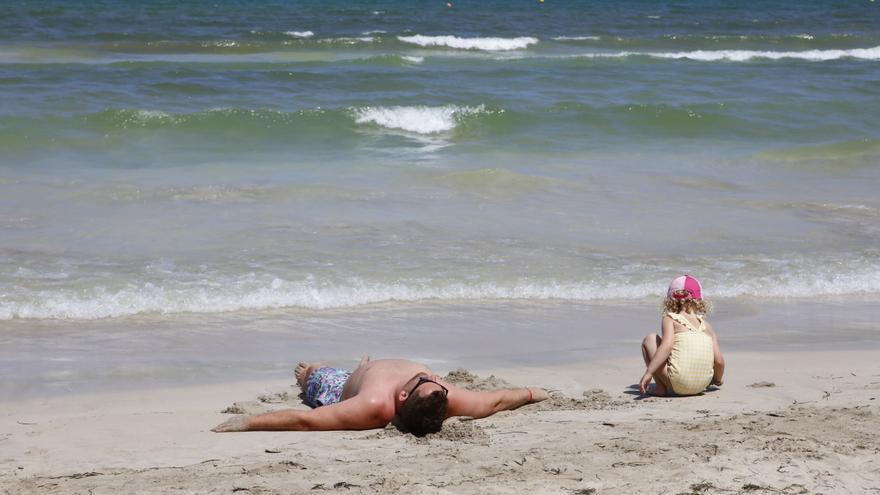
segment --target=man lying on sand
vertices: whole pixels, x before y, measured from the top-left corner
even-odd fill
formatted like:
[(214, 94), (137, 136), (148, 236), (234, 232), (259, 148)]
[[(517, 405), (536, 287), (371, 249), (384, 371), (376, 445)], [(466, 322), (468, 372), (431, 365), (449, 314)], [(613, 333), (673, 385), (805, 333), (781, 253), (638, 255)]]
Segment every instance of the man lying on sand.
[(492, 391), (473, 391), (456, 387), (440, 379), (427, 366), (407, 360), (387, 359), (371, 361), (366, 355), (353, 372), (326, 367), (319, 363), (299, 363), (295, 372), (297, 380), (304, 393), (306, 403), (315, 409), (309, 410), (283, 410), (252, 416), (237, 416), (215, 427), (214, 432), (281, 430), (315, 431), (320, 430), (363, 430), (384, 427), (393, 420), (402, 429), (418, 436), (439, 431), (445, 419), (453, 416), (486, 417), (501, 411), (515, 409), (526, 404), (546, 400), (549, 394), (542, 388), (505, 389)]

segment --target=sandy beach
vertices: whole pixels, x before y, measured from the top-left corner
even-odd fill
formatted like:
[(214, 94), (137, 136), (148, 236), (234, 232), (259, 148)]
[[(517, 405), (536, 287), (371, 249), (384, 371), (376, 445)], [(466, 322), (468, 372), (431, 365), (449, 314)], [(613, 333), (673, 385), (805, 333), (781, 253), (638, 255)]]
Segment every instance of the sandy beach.
[[(503, 493), (598, 494), (880, 494), (880, 65), (880, 1), (748, 2), (689, 0), (647, 2), (443, 1), (202, 2), (33, 0), (4, 3), (0, 20), (0, 494), (139, 494)], [(451, 418), (440, 432), (420, 439), (389, 428), (371, 431), (213, 433), (211, 429), (234, 415), (303, 407), (292, 371), (300, 360), (353, 369), (363, 356), (415, 360), (464, 388), (545, 387), (551, 399), (483, 419)], [(689, 398), (641, 397), (635, 385), (646, 369), (638, 348), (648, 332), (658, 332), (669, 281), (686, 274), (699, 278), (727, 365), (723, 386)]]
[(729, 377), (723, 387), (690, 398), (644, 398), (632, 388), (641, 367), (637, 359), (619, 359), (564, 366), (452, 371), (446, 378), (463, 386), (487, 389), (501, 386), (536, 385), (552, 389), (551, 400), (481, 420), (450, 419), (440, 433), (419, 439), (389, 428), (362, 432), (299, 432), (216, 434), (209, 429), (229, 416), (220, 411), (256, 412), (285, 407), (302, 407), (293, 379), (271, 383), (253, 382), (36, 400), (2, 406), (2, 454), (0, 484), (4, 493), (574, 493), (874, 493), (880, 491), (880, 438), (877, 431), (880, 389), (880, 364), (875, 351), (833, 351), (821, 352), (729, 353)]

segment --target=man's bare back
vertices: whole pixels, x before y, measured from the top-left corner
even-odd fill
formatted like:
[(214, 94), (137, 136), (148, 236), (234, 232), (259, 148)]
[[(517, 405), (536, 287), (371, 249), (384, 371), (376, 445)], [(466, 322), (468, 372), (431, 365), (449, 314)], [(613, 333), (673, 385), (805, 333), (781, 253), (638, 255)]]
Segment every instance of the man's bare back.
[(360, 394), (367, 394), (379, 400), (388, 397), (393, 397), (396, 385), (401, 385), (419, 373), (434, 374), (431, 370), (424, 365), (411, 361), (399, 359), (386, 359), (370, 360), (369, 357), (364, 357), (357, 368), (353, 371), (343, 390), (342, 401)]
[[(476, 392), (457, 387), (440, 379), (428, 367), (416, 362), (399, 359), (384, 359), (374, 360), (364, 357), (345, 383), (340, 402), (310, 410), (283, 410), (255, 416), (238, 416), (217, 426), (212, 430), (218, 432), (268, 430), (361, 430), (383, 427), (393, 420), (411, 393), (427, 395), (442, 389), (448, 401), (445, 417), (466, 416), (482, 418), (503, 410), (514, 409), (527, 403), (545, 400), (548, 396), (545, 390), (539, 388), (509, 389), (486, 392)], [(304, 391), (311, 373), (320, 368), (320, 363), (301, 363), (297, 369), (298, 380)]]

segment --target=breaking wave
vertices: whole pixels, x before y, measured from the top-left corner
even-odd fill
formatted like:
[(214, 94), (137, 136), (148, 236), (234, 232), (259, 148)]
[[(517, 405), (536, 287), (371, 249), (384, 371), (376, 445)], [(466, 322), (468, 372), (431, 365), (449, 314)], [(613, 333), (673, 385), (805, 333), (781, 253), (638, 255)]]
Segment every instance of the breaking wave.
[(283, 34), (297, 38), (310, 38), (314, 36), (314, 33), (311, 31), (287, 31)]
[(449, 105), (439, 107), (417, 106), (367, 107), (354, 109), (355, 122), (359, 124), (368, 123), (391, 129), (397, 129), (420, 134), (430, 134), (453, 130), (456, 126), (459, 119), (468, 115), (486, 113), (486, 108), (482, 105), (474, 107)]
[(499, 51), (505, 51), (523, 49), (531, 45), (538, 43), (538, 39), (533, 37), (500, 38), (496, 37), (488, 37), (466, 38), (454, 36), (433, 36), (416, 35), (412, 36), (397, 36), (400, 41), (417, 45), (424, 47), (443, 47), (466, 50)]
[[(565, 281), (552, 278), (527, 278), (474, 282), (458, 279), (402, 278), (385, 282), (354, 277), (334, 281), (310, 275), (296, 279), (256, 273), (237, 275), (215, 273), (207, 278), (165, 271), (165, 280), (114, 282), (106, 280), (90, 288), (76, 287), (76, 274), (32, 271), (13, 274), (17, 281), (0, 301), (0, 319), (95, 319), (143, 314), (208, 313), (289, 308), (323, 310), (393, 302), (491, 301), (495, 300), (596, 302), (607, 300), (641, 300), (660, 297), (669, 275), (664, 272), (599, 277), (593, 280)], [(762, 259), (717, 261), (703, 271), (716, 274), (712, 280), (703, 280), (710, 297), (751, 297), (800, 298), (880, 294), (880, 266), (875, 253), (832, 265), (823, 260)]]
[(593, 58), (613, 58), (646, 57), (661, 59), (683, 59), (706, 62), (728, 61), (733, 62), (746, 62), (756, 60), (778, 60), (789, 59), (819, 62), (850, 58), (855, 59), (874, 61), (880, 60), (880, 46), (869, 48), (790, 51), (740, 50), (702, 50), (671, 52), (630, 51), (616, 52), (600, 52), (580, 54), (574, 57)]

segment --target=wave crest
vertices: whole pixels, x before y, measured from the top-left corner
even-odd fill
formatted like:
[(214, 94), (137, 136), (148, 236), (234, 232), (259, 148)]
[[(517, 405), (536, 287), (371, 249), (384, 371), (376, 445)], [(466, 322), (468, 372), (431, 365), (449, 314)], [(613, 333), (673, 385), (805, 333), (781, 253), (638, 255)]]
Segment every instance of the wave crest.
[(500, 51), (505, 51), (523, 49), (531, 45), (538, 43), (539, 39), (532, 37), (502, 38), (494, 37), (463, 38), (449, 35), (445, 36), (436, 36), (414, 35), (412, 36), (397, 36), (400, 41), (425, 47), (444, 47), (467, 50)]
[(385, 128), (402, 130), (420, 134), (433, 134), (452, 130), (456, 127), (457, 119), (467, 115), (485, 113), (487, 109), (482, 105), (471, 107), (467, 106), (463, 107), (449, 105), (439, 107), (417, 106), (367, 107), (353, 109), (356, 123), (361, 124), (369, 123), (378, 125)]
[(634, 51), (612, 52), (599, 52), (574, 55), (578, 58), (614, 58), (647, 57), (662, 59), (685, 59), (704, 62), (716, 62), (720, 61), (739, 62), (746, 62), (756, 60), (777, 60), (790, 59), (817, 62), (828, 61), (848, 58), (875, 61), (880, 60), (880, 46), (870, 48), (814, 50), (792, 51), (736, 50), (701, 50), (669, 52)]
[(284, 34), (292, 37), (299, 38), (310, 38), (314, 36), (314, 32), (306, 30), (308, 31), (285, 31)]
[(594, 36), (557, 36), (553, 38), (553, 40), (560, 41), (597, 41), (602, 38), (599, 36)]
[[(0, 302), (0, 319), (95, 319), (143, 314), (212, 313), (290, 308), (321, 310), (394, 302), (491, 301), (495, 300), (596, 302), (610, 300), (644, 300), (661, 297), (670, 272), (666, 269), (635, 275), (618, 274), (601, 283), (602, 276), (567, 281), (552, 277), (524, 278), (493, 277), (481, 282), (467, 281), (460, 277), (448, 279), (404, 278), (383, 281), (352, 277), (334, 279), (313, 275), (283, 278), (269, 273), (215, 274), (206, 278), (204, 271), (190, 272), (162, 263), (155, 267), (149, 266), (137, 278), (126, 281), (96, 280), (96, 285), (84, 289), (77, 282), (76, 267), (72, 265), (37, 267), (15, 273), (16, 282)], [(875, 251), (837, 264), (826, 263), (827, 259), (765, 259), (715, 261), (701, 268), (701, 272), (718, 274), (707, 287), (710, 297), (802, 298), (880, 294), (880, 264)], [(614, 263), (616, 273), (621, 265)]]
[(830, 50), (781, 51), (730, 50), (709, 51), (701, 50), (689, 52), (682, 52), (655, 54), (650, 55), (659, 58), (679, 59), (683, 58), (701, 61), (731, 61), (740, 62), (758, 59), (778, 60), (783, 59), (797, 59), (809, 61), (827, 61), (845, 58), (851, 58), (867, 60), (880, 60), (880, 46), (870, 48), (842, 50), (838, 49)]

